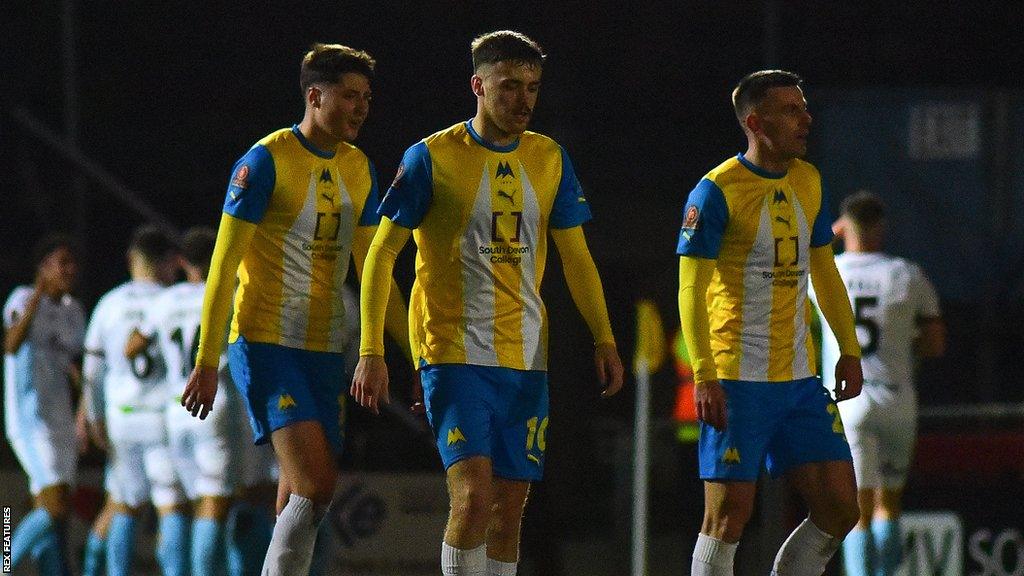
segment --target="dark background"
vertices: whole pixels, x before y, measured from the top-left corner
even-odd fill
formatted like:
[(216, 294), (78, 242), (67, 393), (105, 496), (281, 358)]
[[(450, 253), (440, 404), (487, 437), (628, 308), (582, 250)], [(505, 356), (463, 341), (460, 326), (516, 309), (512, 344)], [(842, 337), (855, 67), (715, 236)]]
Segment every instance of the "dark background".
[[(178, 227), (216, 225), (231, 165), (257, 138), (301, 120), (303, 108), (297, 79), (300, 58), (313, 41), (339, 42), (369, 51), (379, 61), (371, 113), (357, 143), (376, 164), (382, 188), (389, 183), (404, 150), (424, 136), (474, 115), (468, 42), (479, 33), (511, 27), (532, 36), (548, 51), (541, 94), (532, 128), (556, 138), (571, 155), (596, 217), (585, 229), (604, 284), (623, 360), (629, 364), (633, 341), (633, 304), (640, 295), (656, 299), (668, 328), (675, 326), (675, 245), (684, 196), (707, 170), (746, 147), (729, 105), (730, 88), (746, 73), (769, 66), (793, 70), (803, 75), (812, 116), (824, 96), (848, 89), (961, 88), (1019, 95), (1024, 59), (1024, 8), (1019, 0), (961, 3), (893, 2), (410, 2), (206, 3), (80, 2), (75, 14), (77, 67), (78, 144), (83, 152)], [(143, 219), (90, 179), (76, 181), (80, 171), (18, 120), (26, 112), (60, 135), (67, 129), (60, 1), (3, 2), (0, 37), (0, 291), (32, 278), (29, 247), (47, 231), (76, 232), (83, 249), (79, 295), (89, 308), (101, 294), (127, 278), (122, 256), (129, 233)], [(619, 523), (613, 510), (594, 501), (622, 487), (615, 442), (631, 430), (632, 391), (600, 402), (589, 358), (590, 336), (573, 307), (554, 255), (544, 289), (553, 328), (551, 342), (552, 417), (547, 478), (550, 522), (583, 533)], [(962, 403), (1021, 401), (1022, 304), (1008, 288), (991, 297), (942, 302), (951, 329), (947, 358), (924, 365), (924, 404), (956, 406)], [(375, 421), (358, 412), (353, 468), (399, 469), (437, 466), (431, 447), (387, 418)], [(656, 377), (655, 418), (667, 416), (673, 393), (669, 374)], [(411, 254), (405, 253), (397, 269), (404, 289), (411, 285)], [(1011, 215), (1024, 216), (1023, 205), (1012, 205)], [(819, 160), (813, 140), (809, 160)], [(668, 501), (662, 513), (679, 508)]]

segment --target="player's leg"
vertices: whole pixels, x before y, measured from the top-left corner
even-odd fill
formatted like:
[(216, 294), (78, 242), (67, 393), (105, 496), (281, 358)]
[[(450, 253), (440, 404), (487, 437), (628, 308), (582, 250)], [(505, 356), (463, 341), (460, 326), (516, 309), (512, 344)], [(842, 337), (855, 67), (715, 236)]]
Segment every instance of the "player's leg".
[[(278, 488), (278, 470), (272, 448), (266, 445), (258, 446), (254, 443), (253, 431), (243, 404), (239, 403), (233, 413), (234, 424), (230, 438), (232, 447), (240, 463), (240, 494), (231, 507), (226, 520), (225, 535), (228, 550), (227, 559), (229, 576), (254, 576), (259, 574), (272, 536), (275, 512), (275, 499)], [(229, 378), (225, 380), (225, 386), (235, 386), (234, 380)]]
[(36, 509), (44, 509), (50, 517), (52, 522), (52, 527), (44, 537), (32, 548), (31, 555), (35, 561), (40, 574), (44, 576), (51, 575), (62, 576), (68, 572), (68, 566), (64, 552), (66, 537), (66, 527), (69, 487), (65, 483), (55, 486), (47, 487), (38, 494), (35, 499)]
[(114, 504), (108, 494), (102, 508), (92, 523), (85, 546), (82, 563), (82, 576), (100, 576), (105, 573), (107, 539), (111, 522), (115, 513)]
[(193, 513), (189, 546), (191, 572), (192, 576), (215, 576), (224, 565), (223, 554), (227, 518), (238, 481), (240, 471), (239, 454), (232, 446), (228, 428), (235, 420), (233, 398), (227, 395), (219, 413), (213, 413), (205, 420), (190, 419), (182, 426), (170, 426), (170, 436), (176, 472), (193, 506)]
[(442, 573), (446, 576), (485, 576), (487, 563), (486, 541), (492, 501), (492, 471), (490, 459), (485, 456), (472, 456), (449, 465), (446, 473), (450, 504), (450, 510), (442, 545)]
[(915, 391), (908, 387), (894, 392), (891, 402), (879, 406), (879, 434), (887, 449), (880, 456), (881, 479), (876, 499), (876, 506), (870, 528), (876, 550), (875, 576), (892, 576), (902, 561), (902, 540), (900, 528), (903, 489), (908, 475), (917, 434), (917, 400)]
[(156, 555), (164, 576), (187, 576), (189, 572), (191, 520), (188, 499), (175, 473), (174, 464), (169, 446), (163, 442), (155, 442), (145, 446), (144, 457), (146, 480), (149, 491), (148, 496), (158, 513), (158, 541)]
[(158, 521), (158, 538), (156, 554), (163, 576), (187, 576), (189, 572), (190, 546), (190, 538), (192, 523), (188, 505), (183, 502), (160, 506), (156, 506)]
[(492, 452), (492, 420), (496, 399), (490, 379), (493, 375), (477, 366), (456, 364), (422, 366), (420, 372), (424, 390), (425, 408), (447, 476), (450, 510), (441, 550), (442, 574), (484, 576), (487, 566), (486, 540), (492, 502), (493, 483)]
[(875, 503), (875, 488), (858, 488), (857, 501), (858, 499), (859, 519), (854, 528), (847, 534), (842, 543), (842, 552), (844, 569), (846, 576), (871, 576), (875, 561), (875, 549), (871, 529), (871, 521)]
[(503, 368), (479, 369), (492, 377), (491, 385), (498, 400), (495, 404), (496, 420), (501, 424), (493, 433), (491, 465), (494, 476), (492, 484), (492, 503), (487, 533), (487, 572), (489, 576), (514, 576), (517, 570), (522, 519), (531, 481), (542, 479), (548, 424), (548, 396), (547, 373), (542, 371), (522, 371)]
[(756, 491), (756, 484), (767, 445), (779, 424), (779, 419), (783, 413), (776, 396), (779, 392), (773, 383), (721, 380), (727, 403), (727, 426), (723, 432), (701, 422), (698, 446), (700, 477), (704, 480), (705, 508), (703, 522), (692, 557), (691, 572), (694, 576), (731, 576), (733, 572), (733, 561), (739, 541), (752, 514)]
[(305, 573), (310, 565), (317, 528), (324, 517), (333, 497), (337, 476), (335, 453), (341, 451), (340, 410), (338, 400), (343, 384), (344, 362), (341, 354), (311, 352), (267, 344), (250, 343), (241, 338), (229, 345), (229, 362), (233, 379), (241, 392), (248, 409), (256, 443), (271, 441), (280, 469), (280, 484), (288, 488), (287, 502), (280, 509), (263, 568), (264, 574)]
[(226, 538), (228, 545), (228, 575), (233, 576), (257, 576), (260, 572), (272, 537), (274, 521), (274, 506), (277, 484), (262, 482), (245, 487), (241, 495), (231, 507), (226, 522)]
[(694, 576), (731, 576), (733, 572), (733, 561), (739, 541), (752, 514), (756, 492), (756, 482), (747, 480), (741, 481), (737, 480), (733, 481), (704, 480), (704, 516), (693, 554), (690, 573)]
[(135, 535), (141, 508), (132, 506), (124, 502), (114, 501), (112, 505), (113, 512), (108, 533), (106, 555), (107, 576), (128, 576), (132, 573), (131, 568), (134, 556)]
[(899, 521), (902, 510), (902, 487), (887, 487), (877, 490), (877, 505), (874, 516), (870, 525), (870, 533), (873, 539), (876, 552), (875, 576), (892, 576), (902, 561), (902, 541)]
[(781, 576), (819, 576), (849, 531), (856, 525), (859, 515), (854, 468), (838, 409), (816, 377), (778, 385), (788, 392), (790, 410), (783, 426), (770, 445), (767, 462), (769, 471), (776, 475), (783, 474), (803, 499), (809, 510), (809, 516), (790, 535), (778, 551), (772, 573)]
[(282, 484), (288, 487), (289, 495), (277, 518), (264, 566), (264, 573), (273, 575), (284, 574), (305, 574), (309, 569), (318, 528), (326, 513), (332, 500), (337, 479), (337, 469), (332, 446), (328, 443), (321, 424), (315, 421), (303, 421), (275, 430), (272, 435), (272, 442), (280, 467)]
[(57, 437), (47, 431), (25, 437), (9, 437), (10, 443), (19, 461), (29, 477), (30, 490), (34, 496), (34, 508), (19, 523), (12, 535), (11, 544), (11, 566), (16, 567), (24, 558), (31, 556), (41, 563), (40, 567), (48, 573), (54, 570), (61, 571), (66, 567), (63, 556), (62, 534), (67, 511), (68, 486), (74, 480), (75, 452), (73, 441), (69, 438)]
[(871, 531), (871, 522), (875, 509), (876, 491), (882, 484), (880, 459), (882, 450), (878, 435), (871, 424), (873, 402), (869, 400), (870, 388), (856, 398), (845, 401), (839, 405), (842, 421), (853, 459), (858, 495), (859, 519), (856, 526), (849, 532), (843, 541), (843, 563), (847, 576), (870, 576), (877, 563), (876, 552)]

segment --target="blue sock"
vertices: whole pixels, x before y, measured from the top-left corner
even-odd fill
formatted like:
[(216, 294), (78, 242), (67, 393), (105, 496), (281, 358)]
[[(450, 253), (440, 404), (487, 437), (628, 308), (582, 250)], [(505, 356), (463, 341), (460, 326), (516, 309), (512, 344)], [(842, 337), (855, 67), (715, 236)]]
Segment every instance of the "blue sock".
[(871, 527), (876, 553), (875, 576), (892, 576), (902, 560), (902, 544), (898, 520), (890, 520), (876, 519), (872, 521)]
[(53, 529), (46, 533), (32, 550), (31, 554), (36, 563), (40, 576), (68, 576), (70, 572), (63, 553), (63, 540), (60, 529)]
[(267, 510), (242, 501), (231, 508), (228, 518), (226, 529), (226, 538), (228, 549), (229, 576), (260, 576), (273, 531), (273, 519)]
[(856, 527), (847, 534), (843, 542), (843, 561), (846, 576), (871, 576), (870, 566), (873, 549), (870, 532), (866, 529)]
[(53, 522), (48, 512), (43, 508), (35, 508), (23, 518), (14, 531), (11, 542), (11, 563), (12, 569), (17, 567), (21, 561), (35, 549), (53, 530)]
[(191, 564), (192, 576), (217, 576), (219, 564), (223, 562), (222, 555), (224, 541), (225, 523), (209, 518), (199, 518), (193, 521), (192, 529), (191, 550)]
[(97, 533), (90, 531), (85, 547), (82, 564), (82, 576), (101, 576), (105, 566), (106, 540), (100, 537)]
[(159, 523), (159, 538), (157, 548), (157, 557), (164, 576), (187, 576), (189, 572), (189, 545), (190, 519), (184, 514), (176, 512), (161, 515)]
[(131, 572), (131, 566), (134, 555), (134, 544), (137, 519), (130, 515), (116, 512), (111, 520), (107, 540), (106, 563), (108, 576), (129, 576)]

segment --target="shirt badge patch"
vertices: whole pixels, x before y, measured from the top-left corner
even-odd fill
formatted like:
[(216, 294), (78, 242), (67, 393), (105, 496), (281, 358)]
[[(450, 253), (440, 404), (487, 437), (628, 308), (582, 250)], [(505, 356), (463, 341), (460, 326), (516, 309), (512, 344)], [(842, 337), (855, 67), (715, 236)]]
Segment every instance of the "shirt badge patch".
[(399, 165), (396, 174), (392, 183), (390, 187), (395, 189), (399, 188), (400, 181), (404, 173), (404, 163)]
[(231, 182), (231, 185), (241, 189), (247, 188), (248, 183), (249, 169), (248, 165), (242, 165), (236, 172)]
[(696, 230), (699, 226), (699, 209), (694, 205), (692, 205), (687, 208), (682, 228), (686, 230)]

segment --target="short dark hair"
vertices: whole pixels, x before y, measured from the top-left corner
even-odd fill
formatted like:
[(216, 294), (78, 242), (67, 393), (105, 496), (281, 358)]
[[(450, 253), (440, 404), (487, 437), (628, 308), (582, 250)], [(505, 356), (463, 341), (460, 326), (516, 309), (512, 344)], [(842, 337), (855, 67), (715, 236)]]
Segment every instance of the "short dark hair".
[(304, 94), (312, 84), (323, 82), (332, 84), (338, 82), (343, 74), (351, 72), (362, 74), (369, 80), (373, 80), (376, 61), (366, 52), (338, 44), (331, 44), (315, 43), (303, 57), (300, 69), (300, 86)]
[(866, 190), (861, 190), (845, 198), (841, 204), (841, 214), (848, 219), (860, 230), (868, 230), (885, 220), (886, 206), (878, 195)]
[(760, 70), (747, 75), (737, 84), (732, 93), (733, 106), (737, 117), (742, 124), (744, 119), (764, 98), (769, 89), (778, 87), (801, 86), (803, 79), (795, 73), (781, 70)]
[(522, 33), (508, 30), (489, 32), (477, 37), (471, 42), (471, 52), (474, 72), (478, 71), (481, 66), (506, 61), (533, 66), (541, 66), (546, 56), (538, 43)]
[(129, 243), (128, 249), (139, 253), (149, 264), (156, 264), (161, 260), (172, 255), (179, 249), (175, 240), (169, 232), (163, 228), (150, 224), (144, 224), (134, 230)]
[(45, 236), (38, 241), (34, 246), (32, 252), (32, 261), (34, 268), (38, 268), (46, 258), (56, 251), (62, 248), (69, 250), (72, 254), (77, 256), (77, 246), (73, 237), (67, 234), (61, 233), (53, 233)]
[(208, 272), (216, 241), (216, 231), (207, 226), (196, 226), (186, 231), (182, 239), (182, 255), (189, 264), (200, 269), (205, 277)]

